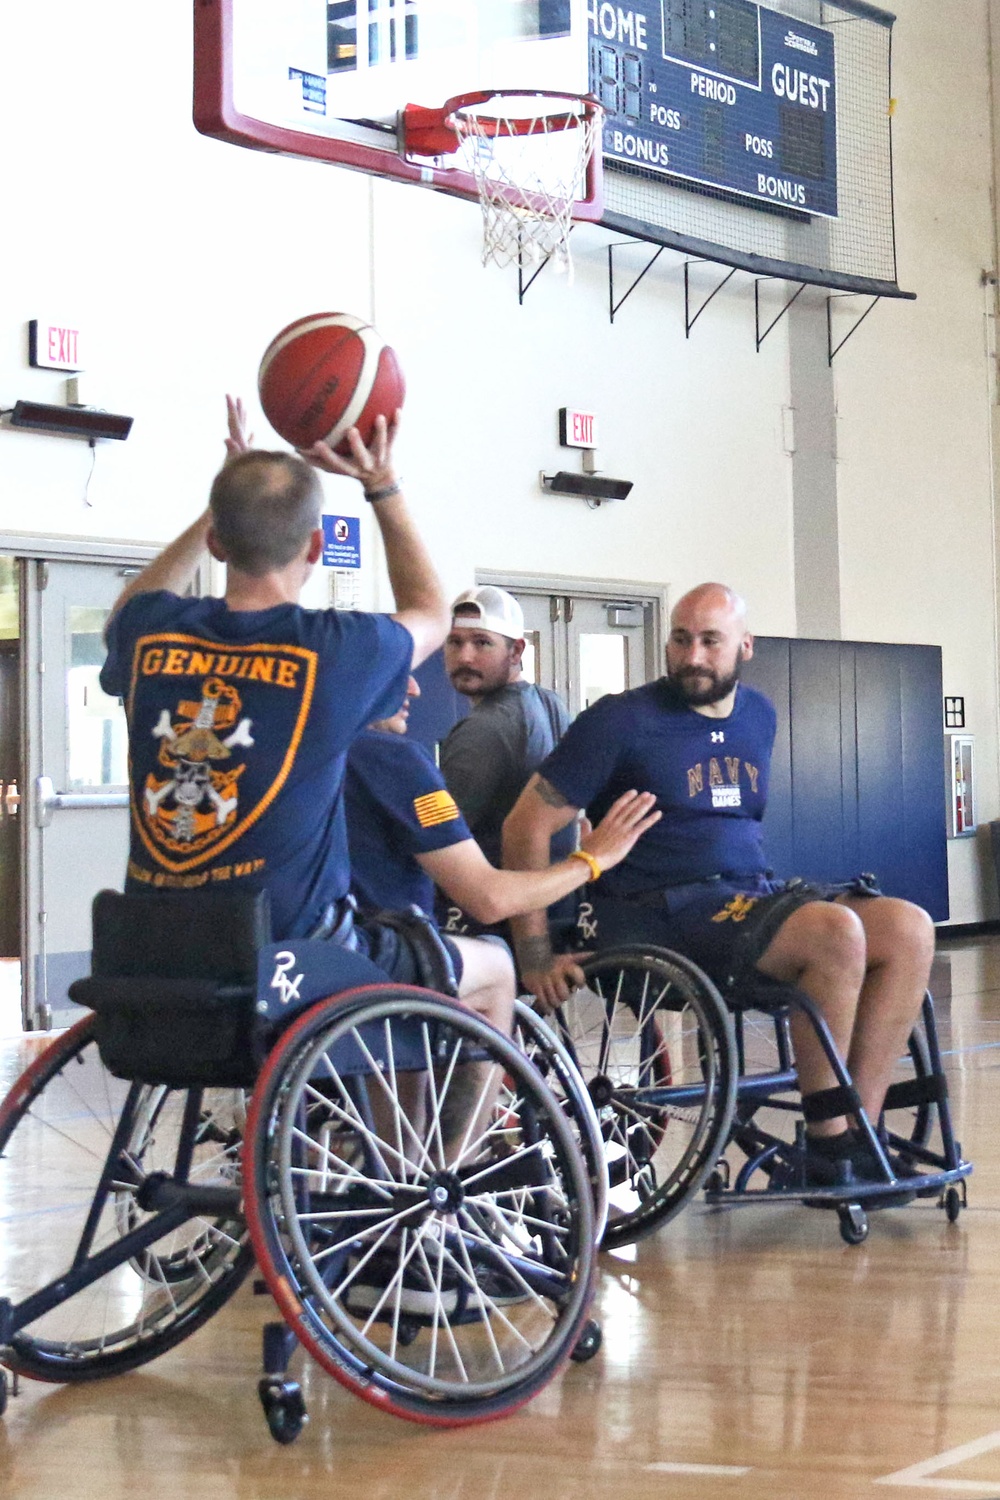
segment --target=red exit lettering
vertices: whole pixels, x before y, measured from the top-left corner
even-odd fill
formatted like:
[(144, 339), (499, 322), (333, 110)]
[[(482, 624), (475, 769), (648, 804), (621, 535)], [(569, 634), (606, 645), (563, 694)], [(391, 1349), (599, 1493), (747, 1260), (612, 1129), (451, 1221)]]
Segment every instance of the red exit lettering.
[(29, 322), (29, 351), (30, 363), (36, 367), (74, 372), (82, 368), (83, 339), (77, 327), (54, 322), (49, 319), (37, 319)]
[(49, 357), (55, 364), (64, 365), (75, 365), (77, 361), (77, 350), (78, 330), (51, 326), (48, 331)]
[(560, 443), (564, 446), (592, 449), (597, 447), (596, 418), (595, 413), (568, 408), (561, 408), (559, 413), (560, 421)]

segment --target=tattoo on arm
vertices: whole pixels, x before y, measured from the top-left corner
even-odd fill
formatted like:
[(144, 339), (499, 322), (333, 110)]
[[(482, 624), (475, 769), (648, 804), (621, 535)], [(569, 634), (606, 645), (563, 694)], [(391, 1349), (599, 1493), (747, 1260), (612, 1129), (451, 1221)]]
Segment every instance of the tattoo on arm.
[(516, 944), (516, 951), (519, 965), (523, 971), (530, 972), (549, 967), (553, 954), (549, 934), (522, 938)]
[(539, 776), (534, 788), (538, 796), (549, 806), (555, 808), (563, 808), (569, 805), (568, 800), (543, 777)]

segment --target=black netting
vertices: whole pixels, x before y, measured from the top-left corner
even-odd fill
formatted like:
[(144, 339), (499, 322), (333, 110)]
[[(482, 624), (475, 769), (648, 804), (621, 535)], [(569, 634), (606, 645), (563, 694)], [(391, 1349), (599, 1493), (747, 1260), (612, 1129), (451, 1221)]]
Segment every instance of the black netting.
[[(834, 212), (803, 212), (791, 204), (767, 204), (709, 185), (670, 180), (641, 166), (609, 160), (605, 135), (604, 225), (655, 242), (763, 273), (781, 274), (836, 287), (898, 295), (893, 210), (890, 102), (891, 17), (853, 0), (840, 6), (820, 0), (775, 0), (761, 10), (829, 32), (835, 61), (835, 142), (823, 143), (823, 113), (789, 104), (781, 116), (779, 160), (761, 161), (761, 171), (777, 183), (817, 179), (836, 154)], [(703, 123), (690, 150), (699, 160), (684, 160), (685, 136), (679, 131), (670, 141), (670, 163), (680, 175), (711, 176), (712, 118), (702, 99)], [(668, 12), (694, 0), (674, 0), (662, 7), (665, 26)], [(740, 58), (735, 55), (729, 69), (736, 77)], [(808, 72), (809, 60), (792, 58), (801, 62), (803, 75)]]

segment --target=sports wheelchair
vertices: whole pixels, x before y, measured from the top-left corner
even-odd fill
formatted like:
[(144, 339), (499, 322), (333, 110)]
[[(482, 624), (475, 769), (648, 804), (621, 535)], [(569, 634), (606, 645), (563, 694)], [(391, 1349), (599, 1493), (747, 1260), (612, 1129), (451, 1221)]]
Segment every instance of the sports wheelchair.
[(343, 1385), (389, 1413), (431, 1425), (452, 1426), (502, 1417), (533, 1397), (569, 1360), (587, 1360), (600, 1346), (600, 1328), (590, 1317), (596, 1254), (607, 1206), (603, 1140), (588, 1095), (567, 1053), (543, 1022), (521, 1006), (514, 1041), (445, 995), (394, 984), (361, 954), (322, 940), (271, 942), (266, 897), (214, 892), (127, 895), (103, 891), (95, 900), (93, 973), (71, 991), (91, 1012), (45, 1047), (0, 1105), (0, 1202), (4, 1203), (4, 1285), (0, 1293), (0, 1411), (21, 1375), (54, 1382), (86, 1381), (129, 1371), (180, 1343), (231, 1298), (255, 1262), (285, 1321), (266, 1325), (260, 1396), (272, 1436), (290, 1443), (307, 1417), (300, 1387), (287, 1373), (298, 1343)]
[[(879, 1122), (868, 1119), (825, 1023), (808, 994), (762, 977), (725, 998), (700, 968), (677, 952), (639, 944), (602, 952), (581, 962), (587, 981), (556, 1014), (555, 1023), (586, 1084), (599, 1117), (610, 1179), (610, 1215), (601, 1248), (610, 1249), (636, 1241), (674, 1218), (703, 1188), (708, 1202), (720, 1206), (798, 1201), (836, 1211), (843, 1240), (860, 1244), (869, 1232), (868, 1209), (906, 1202), (916, 1196), (935, 1198), (953, 1223), (966, 1203), (966, 1179), (972, 1169), (954, 1136), (932, 1000), (928, 993)], [(806, 1014), (838, 1079), (811, 1119), (854, 1114), (878, 1169), (870, 1180), (858, 1180), (845, 1162), (830, 1186), (811, 1186), (805, 1177), (805, 1126), (791, 1046), (789, 1017), (794, 1007)]]

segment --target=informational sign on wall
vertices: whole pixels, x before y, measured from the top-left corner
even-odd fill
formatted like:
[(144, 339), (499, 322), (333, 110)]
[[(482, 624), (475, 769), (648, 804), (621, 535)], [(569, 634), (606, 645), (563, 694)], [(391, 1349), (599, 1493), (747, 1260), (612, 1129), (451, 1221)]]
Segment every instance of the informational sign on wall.
[(836, 74), (833, 32), (745, 0), (654, 0), (632, 6), (589, 0), (591, 88), (606, 110), (603, 150), (606, 164), (729, 191), (811, 215), (837, 217)]
[(323, 515), (322, 519), (324, 540), (322, 559), (323, 566), (339, 569), (357, 569), (361, 568), (360, 521), (359, 517)]

